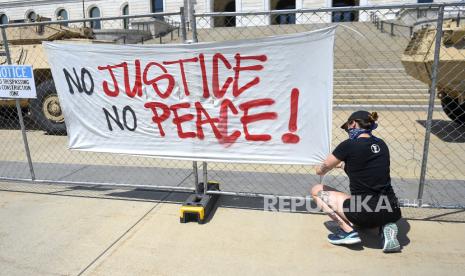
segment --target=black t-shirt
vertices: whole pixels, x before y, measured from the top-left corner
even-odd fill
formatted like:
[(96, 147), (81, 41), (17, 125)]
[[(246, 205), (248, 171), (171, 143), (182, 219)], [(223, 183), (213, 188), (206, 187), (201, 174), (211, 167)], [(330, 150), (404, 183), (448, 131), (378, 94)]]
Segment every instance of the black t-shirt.
[(360, 137), (353, 140), (349, 139), (344, 141), (334, 149), (333, 154), (337, 159), (345, 162), (344, 169), (348, 176), (350, 181), (350, 190), (352, 195), (386, 195), (391, 199), (395, 199), (395, 195), (392, 189), (390, 174), (390, 157), (388, 147), (382, 139), (371, 137)]

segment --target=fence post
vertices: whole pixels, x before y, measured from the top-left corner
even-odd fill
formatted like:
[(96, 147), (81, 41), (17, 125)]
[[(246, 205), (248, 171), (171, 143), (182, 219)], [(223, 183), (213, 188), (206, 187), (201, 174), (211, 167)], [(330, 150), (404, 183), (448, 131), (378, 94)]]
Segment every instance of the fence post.
[[(32, 161), (29, 148), (23, 117), (19, 99), (15, 99), (15, 103), (18, 115), (20, 126), (21, 128), (22, 138), (24, 145), (29, 168), (32, 182), (33, 181), (35, 181), (35, 175)], [(12, 63), (9, 48), (6, 31), (4, 26), (1, 27), (1, 28), (3, 44), (5, 50), (5, 54), (7, 59), (8, 64), (11, 65)]]
[[(191, 17), (190, 12), (191, 14), (192, 7), (190, 4), (191, 1), (187, 1), (185, 0), (184, 3), (184, 7), (180, 7), (181, 23), (181, 31), (183, 43), (186, 43), (187, 39), (186, 20), (186, 7), (187, 9), (189, 18)], [(198, 174), (198, 168), (197, 161), (193, 161), (193, 169), (195, 186), (195, 190), (196, 194), (201, 194), (206, 192), (206, 184), (204, 184), (204, 187), (200, 186)], [(205, 170), (205, 166), (203, 166), (203, 170)]]
[(197, 29), (196, 23), (195, 10), (193, 5), (193, 1), (189, 1), (190, 4), (189, 9), (190, 14), (189, 17), (191, 18), (190, 22), (191, 20), (192, 35), (193, 43), (197, 43), (198, 42)]
[[(197, 43), (198, 42), (197, 33), (196, 21), (195, 14), (195, 10), (193, 5), (193, 1), (188, 1), (188, 5), (189, 5), (188, 9), (189, 17), (191, 24), (193, 35), (192, 34), (193, 43)], [(207, 193), (207, 185), (208, 181), (207, 172), (207, 162), (203, 162), (202, 164), (203, 178), (203, 193)], [(201, 188), (199, 184), (198, 186), (198, 180), (195, 182), (197, 183), (196, 190), (198, 193)]]
[(384, 31), (384, 21), (381, 21), (380, 24), (380, 29), (383, 34)]
[(190, 18), (187, 17), (190, 16), (190, 9), (191, 7), (189, 2), (192, 0), (183, 0), (183, 13), (185, 17), (184, 22), (186, 22), (186, 25), (189, 21), (190, 23)]
[(390, 35), (393, 36), (394, 36), (394, 23), (390, 23)]
[(185, 10), (184, 7), (182, 7), (180, 8), (181, 20), (181, 30), (183, 43), (185, 43), (187, 39), (186, 26)]
[(196, 194), (200, 194), (203, 192), (200, 189), (200, 187), (198, 179), (198, 170), (197, 161), (193, 161), (193, 169), (195, 189)]
[(207, 162), (203, 162), (202, 164), (203, 176), (204, 192), (205, 194), (208, 190), (208, 179)]
[(421, 201), (423, 197), (427, 165), (432, 124), (432, 119), (435, 97), (436, 94), (437, 74), (439, 63), (443, 21), (444, 9), (444, 5), (441, 5), (439, 8), (437, 23), (434, 58), (432, 69), (432, 82), (429, 93), (430, 93), (429, 103), (426, 124), (426, 130), (424, 144), (423, 155), (421, 169), (420, 179), (418, 193), (418, 201), (421, 208)]

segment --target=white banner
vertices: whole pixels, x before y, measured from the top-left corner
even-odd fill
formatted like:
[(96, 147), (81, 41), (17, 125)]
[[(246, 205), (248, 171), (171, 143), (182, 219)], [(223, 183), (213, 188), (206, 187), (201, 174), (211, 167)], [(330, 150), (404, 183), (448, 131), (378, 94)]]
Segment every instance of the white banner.
[(90, 151), (156, 156), (166, 158), (210, 161), (279, 164), (320, 164), (330, 151), (332, 111), (334, 27), (311, 32), (249, 40), (181, 45), (113, 45), (44, 43), (66, 122), (70, 149)]

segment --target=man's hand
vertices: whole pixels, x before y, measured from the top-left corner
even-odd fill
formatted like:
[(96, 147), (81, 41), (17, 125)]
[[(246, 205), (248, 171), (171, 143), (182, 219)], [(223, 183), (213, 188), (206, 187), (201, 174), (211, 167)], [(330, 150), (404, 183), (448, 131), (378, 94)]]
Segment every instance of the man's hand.
[(341, 160), (339, 160), (332, 154), (330, 154), (323, 163), (323, 164), (316, 168), (316, 174), (320, 176), (324, 175), (332, 169), (336, 167), (341, 166)]
[(316, 170), (316, 174), (320, 176), (321, 176), (325, 174), (331, 170), (332, 169), (327, 166), (327, 165), (323, 163), (322, 165), (317, 167)]

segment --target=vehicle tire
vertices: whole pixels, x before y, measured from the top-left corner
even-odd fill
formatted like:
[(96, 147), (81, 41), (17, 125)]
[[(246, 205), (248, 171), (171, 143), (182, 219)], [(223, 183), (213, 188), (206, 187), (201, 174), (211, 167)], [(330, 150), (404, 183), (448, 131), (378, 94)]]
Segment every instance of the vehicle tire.
[(458, 99), (455, 99), (445, 95), (441, 99), (441, 104), (444, 111), (450, 119), (459, 124), (465, 124), (465, 102), (460, 105)]
[(66, 126), (64, 122), (64, 118), (59, 102), (58, 97), (53, 79), (49, 79), (37, 86), (37, 98), (31, 101), (29, 107), (31, 116), (34, 121), (41, 129), (45, 131), (49, 134), (66, 134)]

